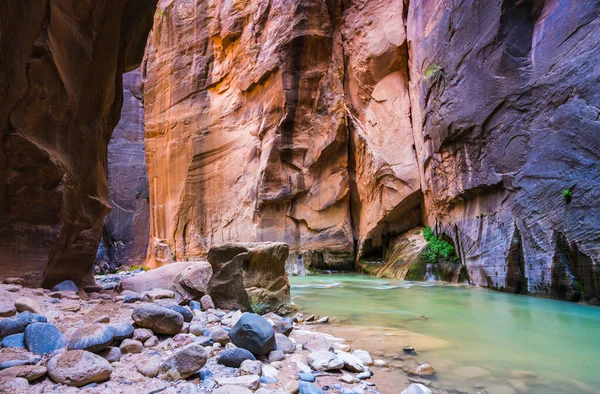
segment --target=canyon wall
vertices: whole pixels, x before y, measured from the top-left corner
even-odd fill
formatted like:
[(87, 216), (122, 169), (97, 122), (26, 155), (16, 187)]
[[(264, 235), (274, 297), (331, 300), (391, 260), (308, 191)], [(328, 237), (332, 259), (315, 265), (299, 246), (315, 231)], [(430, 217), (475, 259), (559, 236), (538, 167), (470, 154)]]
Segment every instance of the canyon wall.
[(594, 50), (600, 34), (600, 2), (512, 0), (477, 1), (419, 0), (290, 0), (164, 0), (159, 3), (144, 62), (145, 127), (150, 196), (152, 264), (201, 258), (212, 245), (233, 241), (283, 241), (290, 244), (291, 259), (301, 253), (306, 262), (319, 267), (349, 268), (357, 258), (376, 259), (389, 255), (398, 234), (426, 223), (453, 242), (471, 282), (505, 291), (594, 300), (598, 293), (600, 245), (599, 176), (599, 71)]
[(116, 269), (121, 266), (128, 267), (143, 264), (146, 257), (149, 235), (149, 197), (146, 170), (144, 140), (144, 110), (140, 87), (141, 75), (139, 69), (123, 74), (123, 103), (120, 120), (113, 132), (108, 148), (108, 180), (110, 212), (105, 219), (99, 248), (95, 264), (97, 270), (103, 272)]
[(95, 0), (68, 1), (64, 0), (9, 0), (3, 3), (0, 21), (0, 183), (0, 276), (21, 276), (32, 286), (49, 286), (66, 279), (71, 279), (84, 286), (92, 284), (91, 271), (99, 240), (104, 216), (109, 212), (107, 177), (107, 146), (113, 129), (118, 122), (122, 99), (121, 74), (138, 66), (142, 57), (147, 33), (151, 27), (156, 0), (101, 1)]

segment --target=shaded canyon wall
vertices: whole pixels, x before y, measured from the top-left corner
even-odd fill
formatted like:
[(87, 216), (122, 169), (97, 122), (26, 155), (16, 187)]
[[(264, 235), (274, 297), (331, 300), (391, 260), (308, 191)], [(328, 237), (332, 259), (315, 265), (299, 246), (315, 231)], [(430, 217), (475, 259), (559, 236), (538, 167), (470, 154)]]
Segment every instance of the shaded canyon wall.
[[(312, 264), (335, 268), (351, 267), (356, 258), (394, 255), (392, 241), (400, 233), (426, 223), (451, 240), (473, 283), (512, 292), (545, 294), (560, 298), (597, 298), (599, 274), (596, 265), (600, 256), (599, 165), (600, 70), (593, 50), (600, 37), (600, 2), (509, 0), (480, 1), (322, 0), (300, 1), (264, 0), (161, 0), (143, 63), (146, 147), (150, 190), (151, 264), (201, 258), (212, 245), (233, 241), (283, 241)], [(572, 198), (562, 198), (565, 189), (572, 191)]]
[(128, 267), (143, 264), (146, 258), (149, 235), (149, 197), (145, 158), (144, 137), (144, 113), (141, 87), (141, 75), (139, 69), (123, 74), (123, 103), (120, 120), (113, 133), (108, 148), (108, 180), (110, 212), (105, 218), (100, 245), (96, 259), (95, 266), (98, 271), (103, 272), (114, 270), (121, 266)]
[(109, 212), (107, 177), (107, 147), (111, 134), (119, 119), (123, 92), (121, 74), (138, 66), (142, 57), (147, 34), (151, 26), (156, 0), (99, 1), (83, 0), (75, 2), (62, 0), (9, 0), (3, 3), (0, 15), (0, 205), (0, 276), (22, 276), (30, 286), (50, 286), (69, 278), (84, 286), (92, 284), (91, 272), (105, 215)]

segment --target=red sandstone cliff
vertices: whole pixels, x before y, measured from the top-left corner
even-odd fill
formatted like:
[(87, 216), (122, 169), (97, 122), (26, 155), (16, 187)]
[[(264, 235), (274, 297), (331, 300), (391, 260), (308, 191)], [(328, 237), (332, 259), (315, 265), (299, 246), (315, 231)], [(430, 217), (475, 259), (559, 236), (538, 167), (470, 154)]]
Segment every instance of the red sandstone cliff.
[(156, 0), (99, 1), (95, 0), (68, 1), (62, 0), (10, 0), (3, 2), (0, 17), (0, 218), (0, 276), (23, 276), (31, 286), (50, 286), (65, 279), (72, 279), (83, 285), (92, 283), (91, 269), (98, 245), (104, 216), (110, 211), (107, 183), (107, 147), (112, 131), (118, 122), (122, 99), (121, 73), (136, 67), (141, 59), (147, 33), (151, 26)]
[[(230, 241), (284, 241), (314, 264), (331, 267), (351, 266), (355, 254), (380, 258), (398, 233), (427, 223), (452, 240), (473, 283), (514, 292), (529, 292), (571, 299), (581, 295), (592, 300), (598, 293), (600, 245), (598, 241), (599, 141), (598, 67), (593, 51), (600, 35), (599, 2), (574, 2), (502, 0), (475, 2), (376, 0), (295, 0), (199, 1), (161, 0), (144, 61), (147, 159), (150, 184), (151, 236), (159, 256), (158, 261), (193, 259), (206, 254), (209, 246)], [(561, 193), (574, 185), (573, 198), (568, 204)]]

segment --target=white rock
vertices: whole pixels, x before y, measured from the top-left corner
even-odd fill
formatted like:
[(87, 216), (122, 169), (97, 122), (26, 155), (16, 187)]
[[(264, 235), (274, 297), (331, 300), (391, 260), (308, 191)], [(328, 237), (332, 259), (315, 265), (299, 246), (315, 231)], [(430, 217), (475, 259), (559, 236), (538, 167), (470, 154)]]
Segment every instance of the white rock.
[(335, 354), (327, 351), (318, 351), (316, 352), (310, 353), (307, 359), (308, 363), (314, 370), (319, 371), (325, 371), (342, 369), (344, 366), (344, 361), (339, 357)]
[(354, 356), (360, 359), (363, 364), (363, 365), (368, 366), (373, 365), (373, 361), (370, 355), (367, 351), (361, 350), (356, 350), (351, 354)]
[(336, 351), (337, 356), (342, 359), (344, 363), (344, 367), (348, 370), (352, 372), (362, 372), (365, 370), (365, 366), (359, 358), (349, 353), (344, 352), (340, 351)]
[(352, 383), (356, 383), (360, 380), (349, 374), (344, 374), (340, 379), (340, 381), (350, 384)]
[(244, 375), (244, 376), (225, 378), (226, 377), (220, 378), (221, 377), (214, 378), (219, 386), (239, 386), (253, 391), (257, 390), (260, 386), (260, 377), (257, 375)]
[(374, 360), (373, 365), (377, 367), (382, 368), (387, 366), (387, 362), (383, 360), (379, 359), (375, 359), (377, 360)]
[(279, 374), (278, 370), (272, 366), (270, 365), (266, 365), (262, 367), (262, 375), (267, 377), (276, 378)]
[(401, 393), (403, 394), (432, 394), (431, 390), (422, 384), (413, 383), (406, 389)]
[(260, 361), (256, 360), (244, 360), (241, 364), (239, 370), (240, 368), (240, 374), (243, 375), (259, 375), (259, 377), (262, 373), (262, 364)]

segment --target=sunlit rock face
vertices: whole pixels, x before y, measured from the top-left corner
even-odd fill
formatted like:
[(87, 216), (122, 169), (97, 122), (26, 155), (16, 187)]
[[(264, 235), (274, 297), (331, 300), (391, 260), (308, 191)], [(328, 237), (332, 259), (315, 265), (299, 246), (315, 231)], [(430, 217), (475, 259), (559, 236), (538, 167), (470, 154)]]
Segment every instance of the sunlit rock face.
[(282, 241), (288, 243), (293, 251), (326, 251), (352, 258), (353, 238), (349, 208), (348, 145), (344, 99), (344, 61), (338, 28), (340, 5), (317, 1), (162, 1), (148, 45), (145, 72), (146, 144), (150, 193), (152, 239), (165, 240), (177, 261), (206, 255), (210, 246), (233, 241)]
[(92, 282), (91, 269), (98, 245), (104, 216), (110, 211), (107, 183), (107, 146), (113, 129), (118, 122), (122, 99), (121, 73), (136, 67), (142, 57), (146, 35), (151, 26), (156, 1), (148, 0), (109, 1), (10, 0), (3, 2), (0, 20), (0, 142), (0, 277), (17, 276), (25, 278), (28, 284), (50, 286), (69, 278), (84, 286)]
[(112, 210), (105, 218), (99, 251), (95, 265), (97, 270), (102, 271), (123, 266), (141, 265), (145, 262), (149, 236), (149, 198), (146, 171), (144, 141), (144, 111), (140, 86), (142, 78), (138, 69), (123, 75), (123, 104), (120, 121), (113, 133), (108, 148), (108, 173), (109, 203)]
[[(284, 241), (290, 244), (290, 261), (326, 268), (349, 267), (363, 255), (387, 260), (398, 234), (427, 223), (452, 241), (473, 283), (517, 293), (533, 293), (568, 299), (596, 299), (600, 277), (596, 265), (600, 251), (598, 240), (599, 149), (599, 75), (594, 47), (599, 37), (599, 2), (576, 2), (500, 0), (450, 4), (444, 0), (246, 1), (161, 1), (144, 63), (146, 139), (150, 192), (152, 265), (204, 256), (212, 245), (244, 241)], [(562, 191), (572, 188), (572, 197), (565, 199)]]
[[(481, 2), (480, 7), (463, 1), (450, 7), (442, 0), (410, 1), (407, 18), (413, 128), (425, 205), (424, 220), (453, 239), (473, 283), (519, 293), (529, 292), (567, 299), (597, 299), (600, 274), (597, 265), (600, 255), (599, 230), (600, 166), (600, 98), (597, 47), (600, 37), (600, 2), (503, 0)], [(563, 198), (563, 190), (572, 189), (572, 198)]]

